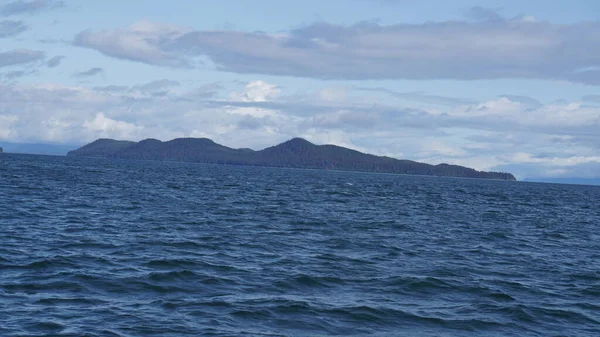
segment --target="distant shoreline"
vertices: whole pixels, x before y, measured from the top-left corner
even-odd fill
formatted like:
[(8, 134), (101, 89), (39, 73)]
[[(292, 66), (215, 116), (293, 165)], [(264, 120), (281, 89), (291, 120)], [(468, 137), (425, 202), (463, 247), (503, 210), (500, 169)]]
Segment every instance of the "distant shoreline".
[[(329, 170), (305, 168), (280, 167), (266, 166), (239, 165), (225, 164), (219, 164), (195, 162), (161, 160), (143, 159), (135, 160), (114, 158), (83, 156), (80, 157), (63, 155), (36, 153), (28, 153), (4, 152), (5, 155), (34, 156), (56, 157), (63, 158), (83, 158), (107, 160), (114, 160), (126, 162), (128, 161), (153, 162), (177, 163), (186, 164), (215, 165), (223, 166), (240, 167), (270, 168), (277, 169), (302, 170), (346, 173), (369, 174), (395, 175), (421, 177), (451, 178), (481, 180), (498, 181), (504, 181), (497, 179), (474, 178), (464, 177), (456, 177), (434, 176), (396, 173), (360, 171)], [(541, 179), (533, 178), (531, 179), (527, 178), (525, 179), (512, 181), (520, 183), (545, 184), (567, 185), (578, 186), (584, 186), (600, 188), (600, 181), (593, 179), (574, 179), (568, 178), (560, 179), (546, 178), (548, 179), (540, 178)]]

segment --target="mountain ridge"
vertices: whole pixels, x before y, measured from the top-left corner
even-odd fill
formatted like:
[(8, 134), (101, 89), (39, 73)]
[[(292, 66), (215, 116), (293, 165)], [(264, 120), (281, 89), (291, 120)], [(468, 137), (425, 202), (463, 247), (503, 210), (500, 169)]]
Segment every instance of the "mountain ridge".
[(351, 171), (387, 173), (490, 179), (516, 180), (512, 174), (504, 172), (492, 172), (478, 171), (471, 168), (443, 163), (436, 165), (428, 164), (405, 159), (398, 159), (370, 154), (347, 148), (330, 144), (316, 145), (302, 138), (294, 138), (279, 144), (256, 151), (247, 148), (235, 149), (217, 143), (207, 138), (178, 138), (165, 142), (151, 138), (136, 142), (102, 138), (69, 152), (67, 156), (93, 157), (191, 162), (220, 164), (321, 169)]

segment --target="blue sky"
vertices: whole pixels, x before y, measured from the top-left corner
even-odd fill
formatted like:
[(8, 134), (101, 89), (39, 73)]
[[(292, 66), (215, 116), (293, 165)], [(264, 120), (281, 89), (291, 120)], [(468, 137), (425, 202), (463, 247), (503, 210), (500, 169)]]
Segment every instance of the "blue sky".
[(77, 146), (101, 137), (137, 140), (150, 137), (166, 140), (177, 137), (208, 137), (227, 146), (260, 148), (298, 136), (317, 143), (332, 143), (372, 153), (433, 163), (448, 162), (486, 170), (509, 170), (521, 179), (551, 180), (571, 178), (600, 179), (600, 4), (596, 1), (482, 1), (350, 0), (308, 1), (77, 1), (0, 1), (0, 143), (35, 143)]

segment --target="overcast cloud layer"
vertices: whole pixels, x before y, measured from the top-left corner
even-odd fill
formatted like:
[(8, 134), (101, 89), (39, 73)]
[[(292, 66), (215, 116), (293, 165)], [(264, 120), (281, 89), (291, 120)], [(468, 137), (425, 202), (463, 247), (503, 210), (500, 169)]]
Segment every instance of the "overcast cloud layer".
[(195, 31), (147, 21), (142, 21), (127, 27), (101, 31), (85, 31), (78, 34), (74, 40), (75, 45), (94, 49), (109, 56), (161, 66), (180, 67), (192, 67), (198, 65), (198, 57), (207, 57), (221, 70), (238, 73), (281, 75), (327, 79), (454, 79), (465, 80), (511, 78), (561, 80), (599, 85), (600, 78), (600, 22), (591, 22), (560, 25), (537, 21), (530, 17), (506, 19), (490, 14), (481, 21), (454, 21), (408, 25), (404, 24), (385, 26), (367, 22), (346, 26), (317, 23), (282, 34), (252, 33), (233, 31)]

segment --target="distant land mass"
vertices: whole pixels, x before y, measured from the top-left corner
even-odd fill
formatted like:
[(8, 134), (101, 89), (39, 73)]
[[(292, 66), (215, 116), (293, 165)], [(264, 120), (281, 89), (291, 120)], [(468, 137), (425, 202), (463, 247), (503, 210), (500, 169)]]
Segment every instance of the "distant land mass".
[(124, 159), (192, 162), (218, 164), (259, 166), (316, 169), (387, 173), (455, 177), (509, 180), (516, 180), (512, 174), (503, 172), (484, 172), (461, 166), (445, 164), (433, 165), (407, 160), (401, 160), (383, 156), (377, 156), (334, 145), (316, 145), (301, 138), (294, 138), (281, 144), (256, 151), (247, 148), (237, 149), (226, 147), (206, 138), (180, 138), (165, 142), (154, 139), (148, 139), (137, 142), (108, 139), (99, 139), (76, 150), (68, 152), (67, 156), (96, 157)]

